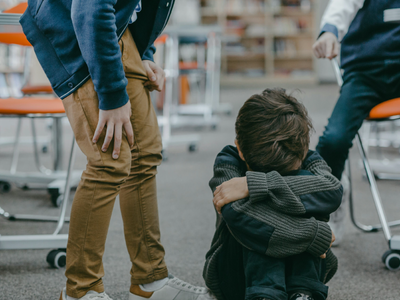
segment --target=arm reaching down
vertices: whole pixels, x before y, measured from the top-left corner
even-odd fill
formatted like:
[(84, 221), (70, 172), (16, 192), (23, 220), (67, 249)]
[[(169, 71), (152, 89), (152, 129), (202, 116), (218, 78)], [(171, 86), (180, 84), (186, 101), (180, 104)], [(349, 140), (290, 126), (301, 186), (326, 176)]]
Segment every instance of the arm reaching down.
[(351, 23), (359, 10), (363, 7), (365, 0), (330, 0), (321, 20), (321, 29), (320, 34), (316, 42), (314, 43), (313, 48), (314, 55), (318, 58), (326, 58), (331, 59), (335, 57), (339, 54), (339, 44), (347, 32)]

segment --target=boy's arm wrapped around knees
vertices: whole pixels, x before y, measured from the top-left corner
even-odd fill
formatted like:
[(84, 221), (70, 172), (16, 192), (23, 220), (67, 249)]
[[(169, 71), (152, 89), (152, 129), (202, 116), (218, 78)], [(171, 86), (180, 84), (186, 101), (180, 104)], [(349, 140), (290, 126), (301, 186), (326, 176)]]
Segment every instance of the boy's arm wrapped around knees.
[[(332, 237), (332, 233), (328, 225), (324, 222), (309, 218), (291, 216), (286, 213), (280, 212), (276, 209), (267, 201), (257, 201), (253, 203), (247, 199), (243, 199), (226, 205), (222, 208), (222, 215), (217, 215), (217, 227), (222, 223), (226, 223), (233, 236), (244, 246), (254, 251), (276, 257), (284, 257), (302, 253), (306, 251), (318, 257), (325, 253), (330, 247)], [(246, 170), (246, 166), (241, 160), (236, 149), (231, 146), (227, 146), (217, 156), (214, 166), (214, 174), (209, 183), (211, 190), (214, 192), (218, 186), (224, 182), (236, 177), (240, 177), (244, 175)], [(265, 199), (265, 193), (262, 198)]]
[(268, 173), (254, 172), (250, 171), (246, 173), (247, 181), (249, 192), (249, 198), (251, 202), (268, 201), (272, 207), (287, 214), (296, 215), (321, 216), (325, 216), (330, 214), (337, 210), (341, 203), (343, 191), (342, 186), (337, 178), (331, 174), (331, 170), (323, 159), (316, 152), (310, 151), (303, 163), (300, 175), (292, 176), (282, 176), (277, 172), (273, 171)]
[(249, 205), (250, 203), (246, 198), (229, 204), (222, 208), (222, 215), (231, 233), (239, 243), (253, 251), (273, 257), (286, 257), (306, 252), (318, 257), (322, 255), (328, 251), (331, 245), (332, 239), (332, 233), (330, 228), (326, 222), (316, 220), (315, 218), (308, 218), (291, 216), (275, 210), (266, 203), (259, 202)]

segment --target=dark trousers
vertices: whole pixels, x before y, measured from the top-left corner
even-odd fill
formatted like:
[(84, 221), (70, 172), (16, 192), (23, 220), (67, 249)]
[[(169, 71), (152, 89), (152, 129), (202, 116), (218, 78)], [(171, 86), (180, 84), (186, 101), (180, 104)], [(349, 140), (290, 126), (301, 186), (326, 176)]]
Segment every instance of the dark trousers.
[(352, 146), (352, 142), (357, 132), (372, 108), (382, 102), (395, 98), (400, 97), (400, 61), (383, 61), (382, 63), (373, 65), (366, 65), (353, 70), (345, 70), (343, 79), (344, 81), (338, 100), (323, 134), (320, 138), (316, 149), (325, 160), (332, 170), (333, 175), (340, 179), (344, 168), (345, 162), (348, 156), (349, 150)]
[(287, 258), (274, 258), (251, 251), (241, 245), (231, 236), (230, 236), (223, 245), (218, 257), (218, 269), (220, 288), (226, 300), (250, 300), (258, 298), (265, 298), (273, 300), (287, 300), (290, 295), (299, 291), (307, 291), (312, 293), (315, 300), (326, 300), (328, 289), (329, 288), (322, 283), (325, 272), (325, 260), (314, 257), (307, 253), (301, 254)]

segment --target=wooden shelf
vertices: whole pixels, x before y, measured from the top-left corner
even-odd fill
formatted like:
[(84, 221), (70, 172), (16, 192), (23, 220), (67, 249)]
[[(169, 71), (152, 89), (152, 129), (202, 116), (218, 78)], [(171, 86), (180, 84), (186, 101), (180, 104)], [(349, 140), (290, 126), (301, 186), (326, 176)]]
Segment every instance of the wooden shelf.
[[(222, 28), (225, 35), (222, 39), (223, 46), (222, 51), (222, 72), (223, 78), (222, 83), (242, 86), (259, 81), (260, 85), (272, 83), (279, 84), (284, 82), (305, 83), (315, 82), (315, 76), (305, 76), (314, 71), (314, 63), (312, 55), (312, 44), (314, 40), (315, 29), (314, 12), (316, 0), (311, 0), (311, 9), (306, 11), (300, 7), (283, 6), (275, 12), (269, 10), (270, 0), (260, 0), (256, 1), (244, 0), (199, 0), (204, 6), (201, 10), (201, 17), (204, 22), (217, 22)], [(230, 49), (247, 51), (242, 53), (228, 52), (224, 49), (224, 45), (229, 45)], [(282, 54), (296, 54), (292, 56), (276, 56)], [(275, 32), (274, 28), (281, 28), (280, 32)], [(289, 76), (285, 74), (296, 74), (296, 76)]]
[(259, 87), (272, 86), (293, 85), (297, 86), (299, 85), (306, 86), (310, 86), (314, 85), (318, 82), (316, 75), (306, 76), (277, 75), (273, 76), (253, 77), (235, 75), (223, 75), (221, 78), (221, 86), (226, 87)]
[(273, 14), (276, 15), (274, 16), (278, 15), (296, 17), (307, 16), (311, 16), (312, 14), (312, 10), (310, 11), (303, 11), (301, 8), (297, 7), (288, 7), (282, 6), (280, 11)]
[(239, 54), (233, 54), (228, 53), (222, 55), (228, 59), (231, 60), (250, 60), (259, 59), (263, 59), (265, 58), (265, 54), (263, 53), (257, 53), (245, 52), (247, 53)]
[(209, 7), (203, 7), (201, 10), (201, 14), (202, 16), (213, 17), (218, 17), (218, 12), (215, 8)]
[(292, 57), (290, 56), (274, 56), (274, 60), (312, 60), (313, 58), (314, 57), (310, 54), (311, 55), (297, 55)]
[(304, 38), (313, 37), (313, 33), (311, 31), (307, 31), (305, 32), (301, 32), (289, 34), (279, 35), (281, 34), (276, 34), (275, 33), (274, 38)]

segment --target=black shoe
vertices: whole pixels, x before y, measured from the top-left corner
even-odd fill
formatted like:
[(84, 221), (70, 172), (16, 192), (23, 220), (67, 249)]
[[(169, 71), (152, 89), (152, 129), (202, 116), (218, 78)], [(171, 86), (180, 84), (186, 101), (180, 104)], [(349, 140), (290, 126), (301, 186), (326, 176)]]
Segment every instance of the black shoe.
[(303, 293), (304, 292), (301, 292), (293, 294), (290, 298), (290, 300), (314, 300), (311, 295)]

